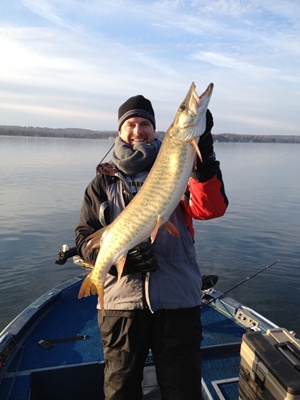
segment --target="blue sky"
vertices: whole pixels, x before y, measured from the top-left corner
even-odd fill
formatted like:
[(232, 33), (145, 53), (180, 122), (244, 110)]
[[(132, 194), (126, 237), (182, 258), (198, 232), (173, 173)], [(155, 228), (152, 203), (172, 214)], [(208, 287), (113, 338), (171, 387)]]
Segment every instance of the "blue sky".
[(300, 0), (190, 0), (2, 0), (0, 16), (0, 125), (39, 126), (57, 128), (71, 127), (98, 130), (117, 130), (117, 108), (130, 96), (142, 94), (151, 100), (155, 110), (158, 130), (167, 130), (192, 81), (196, 84), (199, 95), (211, 81), (216, 84), (210, 105), (215, 121), (214, 133), (264, 134), (300, 135)]

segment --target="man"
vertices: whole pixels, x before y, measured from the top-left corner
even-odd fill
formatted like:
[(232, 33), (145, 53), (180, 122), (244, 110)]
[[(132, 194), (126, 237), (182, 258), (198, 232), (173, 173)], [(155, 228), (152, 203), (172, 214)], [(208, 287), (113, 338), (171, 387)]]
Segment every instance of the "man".
[[(202, 329), (200, 317), (201, 293), (201, 273), (196, 261), (192, 218), (205, 220), (222, 216), (225, 212), (228, 204), (219, 164), (215, 157), (211, 132), (213, 121), (211, 113), (207, 111), (206, 130), (200, 138), (199, 146), (204, 162), (197, 161), (197, 167), (190, 178), (185, 195), (169, 219), (176, 227), (180, 234), (179, 238), (171, 236), (163, 227), (159, 230), (153, 245), (148, 242), (144, 242), (132, 249), (128, 254), (122, 277), (117, 285), (116, 271), (113, 265), (105, 281), (104, 298), (104, 316), (99, 312), (99, 322), (106, 363), (104, 389), (106, 399), (138, 400), (142, 399), (141, 385), (145, 360), (151, 347), (155, 364), (158, 383), (164, 400), (192, 400), (201, 398), (201, 367), (200, 346), (202, 338)], [(78, 225), (75, 230), (76, 244), (79, 253), (84, 260), (94, 265), (98, 250), (88, 252), (86, 248), (86, 237), (114, 220), (132, 199), (144, 182), (157, 156), (161, 143), (156, 137), (156, 123), (151, 101), (140, 95), (130, 98), (121, 105), (118, 112), (118, 129), (120, 135), (116, 138), (111, 163), (98, 165), (96, 176), (86, 189)]]

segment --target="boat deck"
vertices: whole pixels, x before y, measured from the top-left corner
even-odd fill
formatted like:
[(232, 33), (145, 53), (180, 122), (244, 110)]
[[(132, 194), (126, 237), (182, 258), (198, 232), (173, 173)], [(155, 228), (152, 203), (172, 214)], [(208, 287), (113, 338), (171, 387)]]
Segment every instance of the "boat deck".
[(208, 307), (204, 307), (202, 313), (203, 334), (204, 338), (202, 344), (202, 373), (203, 383), (207, 388), (213, 399), (237, 399), (238, 395), (238, 382), (240, 359), (241, 336), (247, 331), (244, 328), (237, 326), (235, 322), (227, 317), (218, 312), (214, 312)]
[[(63, 400), (85, 398), (91, 400), (101, 398), (104, 363), (99, 330), (97, 325), (96, 296), (77, 300), (79, 278), (74, 278), (74, 284), (65, 288), (63, 284), (47, 293), (25, 310), (9, 327), (9, 334), (2, 336), (2, 350), (3, 364), (0, 369), (1, 375), (5, 377), (0, 384), (0, 398), (13, 400), (27, 398), (33, 400)], [(242, 334), (246, 332), (245, 328), (237, 327), (236, 322), (219, 312), (214, 311), (211, 307), (204, 307), (202, 316), (203, 332), (204, 338), (202, 346), (203, 368), (202, 374), (204, 383), (209, 393), (206, 399), (237, 399), (238, 385), (238, 378), (240, 359), (239, 353)], [(148, 399), (160, 399), (156, 389), (156, 396), (149, 394)], [(150, 356), (148, 362), (150, 369), (152, 361)], [(24, 393), (29, 393), (29, 397), (24, 397)], [(10, 354), (5, 360), (5, 354)], [(49, 343), (51, 348), (46, 348)]]

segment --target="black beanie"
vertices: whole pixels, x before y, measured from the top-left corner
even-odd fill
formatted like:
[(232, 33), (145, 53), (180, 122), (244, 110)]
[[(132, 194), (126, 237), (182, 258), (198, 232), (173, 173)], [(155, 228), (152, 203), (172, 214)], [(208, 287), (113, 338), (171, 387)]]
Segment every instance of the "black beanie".
[(118, 131), (124, 122), (128, 119), (132, 117), (140, 117), (148, 119), (152, 124), (155, 130), (156, 127), (154, 110), (150, 101), (141, 95), (136, 95), (138, 96), (131, 97), (120, 106), (118, 112)]

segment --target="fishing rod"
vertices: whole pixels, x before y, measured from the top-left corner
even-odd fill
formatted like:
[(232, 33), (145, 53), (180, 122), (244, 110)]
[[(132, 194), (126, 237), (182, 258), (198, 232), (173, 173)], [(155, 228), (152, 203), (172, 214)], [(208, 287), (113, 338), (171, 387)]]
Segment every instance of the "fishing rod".
[(101, 164), (103, 161), (113, 148), (115, 143), (113, 141), (113, 143), (109, 149), (106, 153), (101, 160), (99, 164)]
[(218, 296), (217, 297), (212, 299), (208, 302), (203, 304), (202, 307), (206, 306), (219, 299), (230, 292), (243, 284), (247, 282), (258, 275), (265, 271), (279, 262), (281, 261), (278, 259), (265, 267), (259, 271), (252, 275), (246, 278), (242, 281), (237, 284), (223, 293), (222, 293)]
[(106, 153), (102, 158), (100, 162), (98, 164), (96, 168), (96, 172), (98, 172), (99, 165), (100, 167), (103, 161), (111, 151), (113, 148), (115, 144), (113, 141), (113, 143), (109, 149)]

